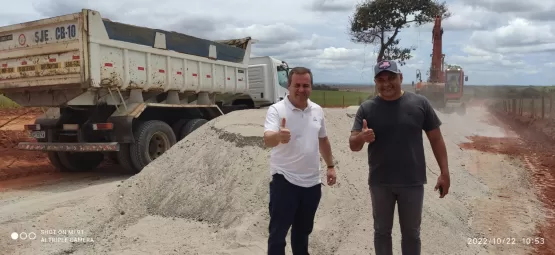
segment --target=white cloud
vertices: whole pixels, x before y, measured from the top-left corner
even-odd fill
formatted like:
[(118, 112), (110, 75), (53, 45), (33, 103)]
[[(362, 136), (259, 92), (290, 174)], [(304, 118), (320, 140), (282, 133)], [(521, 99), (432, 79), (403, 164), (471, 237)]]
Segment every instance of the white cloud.
[(424, 65), (425, 64), (423, 60), (416, 60), (418, 61), (414, 61), (414, 63), (407, 63), (406, 66), (407, 67), (415, 69), (423, 69), (425, 68)]
[(328, 47), (330, 48), (325, 48), (320, 56), (327, 59), (334, 60), (347, 61), (351, 61), (362, 54), (364, 54), (363, 50), (359, 49), (352, 49), (342, 48)]
[(363, 64), (362, 57), (366, 56), (366, 59), (371, 58), (375, 58), (375, 55), (371, 52), (370, 54), (366, 53), (363, 49), (354, 49), (340, 48), (330, 47), (324, 49), (320, 54), (315, 57), (318, 59), (317, 68), (333, 69), (348, 68), (356, 68), (358, 65)]
[(463, 0), (462, 2), (466, 3), (473, 6), (478, 6), (486, 8), (493, 11), (500, 12), (533, 12), (552, 5), (549, 1), (543, 0), (530, 0), (526, 1), (514, 0)]
[(285, 43), (284, 38), (294, 38), (299, 36), (299, 31), (292, 27), (283, 23), (277, 23), (275, 24), (264, 25), (260, 24), (255, 24), (240, 28), (229, 25), (223, 29), (226, 33), (235, 38), (247, 36), (251, 36), (256, 39), (277, 44)]
[(555, 10), (555, 1), (551, 0), (529, 0), (525, 1), (517, 0), (462, 0), (461, 3), (475, 7), (483, 8), (495, 13), (502, 14), (510, 18), (515, 18), (520, 17), (532, 20), (543, 21), (555, 21), (555, 16), (552, 15)]
[(461, 3), (456, 2), (447, 6), (453, 11), (452, 12), (452, 16), (449, 18), (444, 20), (443, 24), (444, 30), (482, 30), (489, 29), (496, 26), (500, 22), (504, 19), (501, 16), (484, 8), (461, 4)]
[(522, 60), (508, 57), (498, 53), (493, 53), (480, 49), (469, 46), (462, 48), (462, 51), (467, 54), (466, 56), (460, 55), (455, 55), (446, 57), (446, 62), (450, 64), (456, 64), (460, 65), (467, 70), (476, 70), (489, 72), (494, 71), (500, 71), (507, 72), (505, 71), (520, 72), (528, 72), (526, 66), (528, 65)]
[(355, 1), (347, 0), (312, 0), (311, 4), (306, 6), (307, 9), (310, 10), (321, 12), (345, 12), (351, 10), (354, 6), (356, 2)]
[[(313, 0), (301, 2), (294, 0), (271, 1), (225, 0), (184, 1), (170, 0), (161, 1), (141, 0), (123, 0), (114, 2), (106, 0), (19, 0), (4, 4), (0, 12), (0, 26), (75, 12), (88, 8), (98, 10), (103, 16), (119, 22), (186, 33), (190, 35), (208, 39), (226, 39), (250, 36), (260, 41), (253, 46), (253, 55), (261, 56), (268, 55), (287, 61), (291, 65), (302, 65), (314, 69), (316, 81), (336, 81), (351, 83), (371, 82), (376, 55), (375, 46), (350, 43), (348, 35), (348, 19), (353, 13), (353, 7), (361, 0)], [(531, 0), (524, 2), (513, 0), (453, 0), (448, 3), (453, 16), (442, 23), (445, 30), (443, 45), (447, 63), (460, 64), (471, 74), (475, 83), (503, 83), (535, 79), (540, 83), (551, 83), (548, 78), (554, 65), (553, 58), (544, 53), (555, 50), (555, 24), (549, 20), (555, 20), (554, 12), (546, 13), (555, 6), (555, 0)], [(404, 73), (414, 73), (417, 68), (424, 74), (429, 67), (431, 48), (431, 24), (417, 28), (404, 29), (400, 35), (402, 46), (417, 44), (418, 48), (406, 65), (402, 67)], [(525, 68), (533, 62), (544, 69)], [(527, 79), (532, 69), (540, 72)]]
[(476, 45), (481, 45), (482, 48), (490, 51), (502, 53), (520, 53), (544, 51), (551, 50), (555, 50), (555, 36), (552, 24), (538, 24), (522, 18), (515, 18), (517, 19), (510, 20), (507, 25), (498, 28), (492, 31), (474, 31), (470, 39)]

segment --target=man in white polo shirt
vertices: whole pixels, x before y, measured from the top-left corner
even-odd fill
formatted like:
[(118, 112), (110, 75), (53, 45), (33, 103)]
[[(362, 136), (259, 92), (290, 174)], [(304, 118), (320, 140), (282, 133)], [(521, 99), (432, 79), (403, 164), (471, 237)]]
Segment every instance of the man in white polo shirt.
[(289, 95), (279, 102), (269, 107), (265, 121), (264, 138), (265, 145), (272, 148), (270, 162), (270, 171), (272, 178), (270, 185), (270, 199), (269, 206), (270, 216), (268, 246), (268, 255), (285, 255), (286, 237), (291, 226), (291, 247), (294, 255), (308, 255), (308, 240), (313, 228), (314, 219), (321, 197), (320, 153), (327, 164), (327, 182), (330, 186), (335, 184), (336, 176), (330, 142), (327, 137), (323, 108), (308, 99), (312, 90), (313, 78), (310, 69), (302, 67), (297, 67), (290, 70), (288, 77), (288, 85)]

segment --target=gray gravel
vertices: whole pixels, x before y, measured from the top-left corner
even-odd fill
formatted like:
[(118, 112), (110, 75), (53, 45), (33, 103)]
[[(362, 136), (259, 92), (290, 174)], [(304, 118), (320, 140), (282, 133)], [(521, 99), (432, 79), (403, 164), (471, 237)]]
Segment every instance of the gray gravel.
[[(56, 206), (40, 204), (33, 210), (43, 213), (16, 217), (21, 202), (11, 201), (9, 209), (0, 210), (0, 233), (10, 233), (14, 231), (54, 229), (75, 229), (85, 232), (75, 236), (93, 238), (94, 242), (76, 244), (13, 240), (6, 238), (0, 240), (0, 254), (235, 254), (239, 255), (264, 254), (266, 247), (268, 212), (269, 149), (264, 148), (261, 136), (266, 109), (234, 112), (207, 123), (148, 166), (141, 173), (126, 180), (101, 184), (63, 193), (57, 196), (46, 195)], [(466, 117), (439, 114), (444, 122), (443, 130), (450, 158), (451, 186), (450, 194), (443, 200), (433, 190), (439, 169), (426, 138), (426, 156), (429, 167), (422, 227), (422, 254), (526, 254), (529, 248), (523, 245), (491, 245), (467, 244), (468, 238), (527, 237), (532, 235), (535, 224), (542, 220), (543, 214), (529, 184), (527, 172), (518, 161), (503, 156), (460, 150), (457, 144), (476, 132), (486, 135), (504, 135), (503, 131), (478, 121), (486, 114), (480, 109), (470, 109)], [(368, 170), (365, 150), (354, 154), (348, 147), (348, 137), (356, 107), (345, 109), (326, 109), (327, 126), (337, 164), (338, 184), (332, 188), (325, 186), (311, 241), (312, 254), (368, 254), (373, 252), (373, 241), (370, 201), (367, 183)], [(393, 233), (394, 253), (400, 254), (400, 232), (396, 216)], [(499, 198), (503, 194), (510, 194), (507, 198)]]

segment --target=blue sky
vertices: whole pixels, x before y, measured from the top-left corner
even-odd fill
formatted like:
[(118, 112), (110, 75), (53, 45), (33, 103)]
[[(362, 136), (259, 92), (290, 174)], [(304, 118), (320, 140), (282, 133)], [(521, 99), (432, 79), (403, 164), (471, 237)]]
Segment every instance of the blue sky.
[[(96, 9), (102, 15), (115, 21), (168, 30), (173, 30), (208, 39), (226, 39), (250, 36), (261, 41), (254, 45), (253, 54), (259, 56), (269, 55), (288, 62), (292, 66), (302, 65), (313, 69), (315, 82), (334, 82), (352, 84), (372, 84), (372, 67), (378, 47), (351, 43), (348, 34), (349, 27), (348, 19), (354, 12), (354, 6), (361, 0), (283, 0), (279, 1), (225, 0), (182, 1), (122, 0), (113, 3), (107, 0), (19, 0), (7, 2), (0, 11), (0, 25), (5, 25), (75, 12), (83, 8)], [(461, 65), (469, 77), (468, 84), (479, 85), (555, 85), (555, 14), (555, 0), (448, 0), (448, 5), (454, 16), (444, 21), (443, 48), (447, 63)], [(412, 58), (402, 69), (407, 84), (415, 79), (416, 69), (420, 69), (425, 76), (430, 64), (431, 45), (431, 24), (405, 29), (400, 33), (401, 44), (417, 46)]]

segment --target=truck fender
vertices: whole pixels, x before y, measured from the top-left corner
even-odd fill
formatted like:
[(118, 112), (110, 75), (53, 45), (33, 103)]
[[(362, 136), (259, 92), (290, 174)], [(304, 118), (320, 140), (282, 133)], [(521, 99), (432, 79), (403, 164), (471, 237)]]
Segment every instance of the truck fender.
[(122, 143), (133, 143), (135, 142), (133, 134), (133, 123), (134, 117), (130, 116), (112, 116), (108, 118), (108, 122), (113, 123), (114, 131), (113, 129), (111, 140), (115, 142)]

